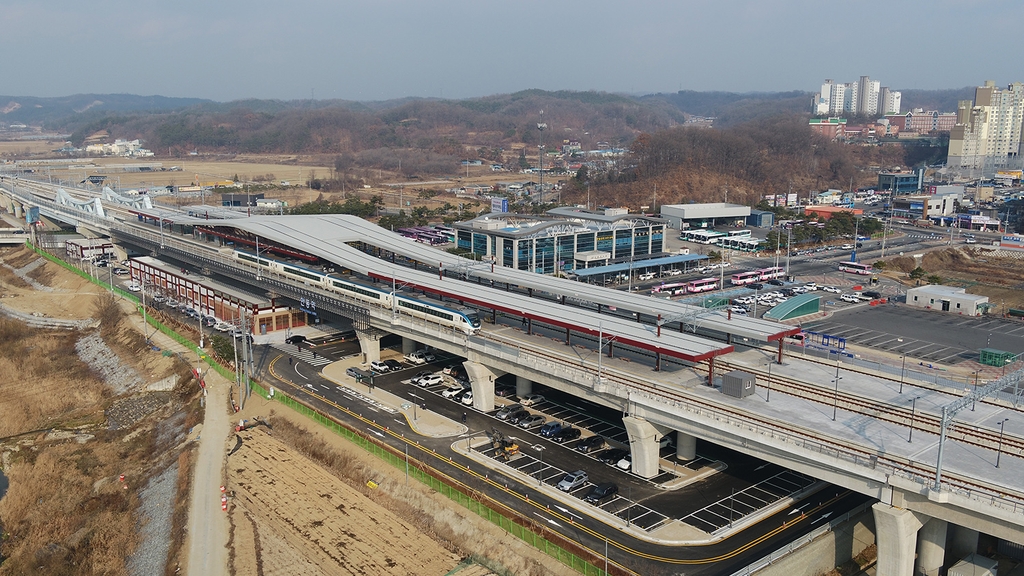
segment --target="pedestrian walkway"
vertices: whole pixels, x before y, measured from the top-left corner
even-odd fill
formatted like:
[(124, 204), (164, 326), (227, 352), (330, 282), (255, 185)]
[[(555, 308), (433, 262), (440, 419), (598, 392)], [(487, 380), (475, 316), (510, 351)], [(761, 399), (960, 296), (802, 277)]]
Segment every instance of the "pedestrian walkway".
[(271, 346), (291, 357), (304, 362), (313, 366), (325, 366), (331, 363), (332, 360), (321, 355), (307, 345), (301, 345), (301, 347), (296, 345), (279, 343), (272, 343)]

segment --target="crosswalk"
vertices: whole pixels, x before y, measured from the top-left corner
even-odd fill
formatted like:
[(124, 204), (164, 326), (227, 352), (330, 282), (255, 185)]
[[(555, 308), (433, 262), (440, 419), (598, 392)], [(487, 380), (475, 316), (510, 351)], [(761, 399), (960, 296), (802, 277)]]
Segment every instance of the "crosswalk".
[(321, 366), (329, 364), (334, 361), (326, 358), (305, 346), (300, 350), (297, 350), (295, 345), (279, 343), (274, 343), (271, 346), (297, 360), (300, 360), (308, 364), (315, 366)]

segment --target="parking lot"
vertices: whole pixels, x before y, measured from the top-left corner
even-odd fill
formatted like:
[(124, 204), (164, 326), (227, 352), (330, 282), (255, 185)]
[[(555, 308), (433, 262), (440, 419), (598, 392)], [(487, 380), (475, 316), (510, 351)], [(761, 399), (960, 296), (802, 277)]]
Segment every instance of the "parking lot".
[(807, 330), (846, 338), (847, 342), (891, 352), (921, 361), (950, 364), (977, 359), (979, 349), (988, 347), (1015, 352), (1024, 351), (1024, 324), (1000, 318), (970, 317), (932, 311), (926, 311), (905, 306), (865, 308), (856, 311), (838, 313), (829, 318), (807, 323), (803, 327)]

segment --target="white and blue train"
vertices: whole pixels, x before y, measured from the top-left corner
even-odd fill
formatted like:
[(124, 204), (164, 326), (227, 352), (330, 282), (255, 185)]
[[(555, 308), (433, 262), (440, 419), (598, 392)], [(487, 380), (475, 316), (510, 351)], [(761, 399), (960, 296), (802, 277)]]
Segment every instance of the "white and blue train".
[(234, 259), (310, 284), (325, 290), (344, 294), (348, 297), (387, 309), (396, 309), (403, 313), (448, 327), (472, 335), (480, 329), (481, 325), (477, 311), (469, 308), (452, 308), (432, 301), (422, 300), (399, 294), (393, 296), (390, 291), (380, 289), (368, 284), (364, 284), (290, 263), (268, 258), (239, 250), (233, 250)]

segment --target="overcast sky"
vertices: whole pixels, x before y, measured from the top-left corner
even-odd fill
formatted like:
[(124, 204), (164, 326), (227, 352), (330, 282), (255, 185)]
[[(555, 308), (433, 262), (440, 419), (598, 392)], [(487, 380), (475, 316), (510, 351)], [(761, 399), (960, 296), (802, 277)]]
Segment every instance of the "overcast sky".
[(562, 0), (503, 2), (492, 0), (291, 0), (287, 2), (262, 0), (1, 0), (0, 5), (0, 94), (19, 96), (60, 96), (81, 93), (123, 93), (206, 98), (223, 101), (247, 98), (380, 100), (410, 96), (460, 98), (512, 92), (531, 88), (646, 93), (686, 90), (761, 91), (817, 91), (825, 78), (850, 82), (865, 74), (892, 88), (953, 88), (978, 85), (989, 78), (1001, 85), (1024, 80), (1020, 49), (1015, 44), (1024, 15), (1022, 0), (868, 0), (844, 3), (821, 0), (670, 0), (654, 1)]

